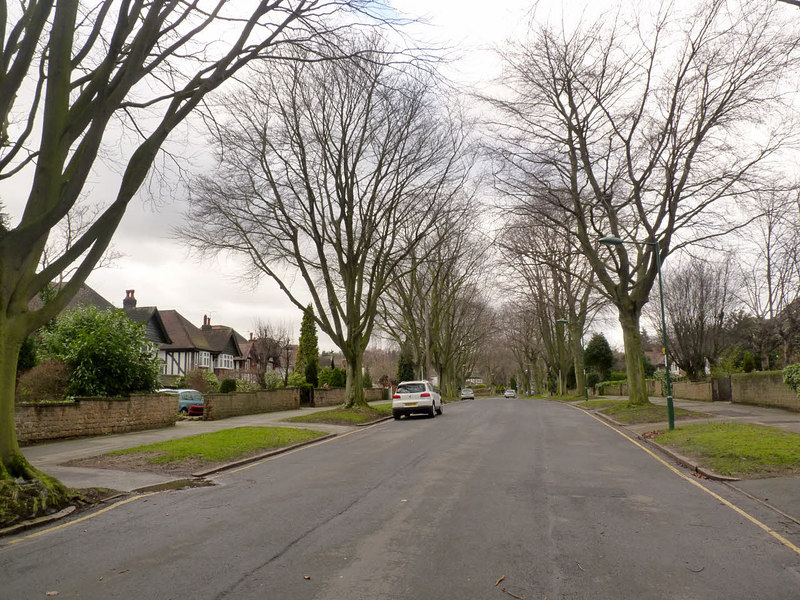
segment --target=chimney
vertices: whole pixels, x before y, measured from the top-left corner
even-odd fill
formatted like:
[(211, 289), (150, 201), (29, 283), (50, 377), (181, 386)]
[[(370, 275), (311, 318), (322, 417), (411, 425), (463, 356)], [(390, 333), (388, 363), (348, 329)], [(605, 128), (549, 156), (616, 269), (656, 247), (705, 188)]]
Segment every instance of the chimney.
[(137, 300), (136, 300), (134, 295), (136, 290), (130, 289), (126, 291), (126, 296), (123, 301), (123, 308), (126, 309), (131, 308), (135, 308), (137, 304)]
[(209, 316), (205, 315), (204, 314), (204, 319), (203, 323), (202, 330), (210, 330), (211, 328), (211, 320)]

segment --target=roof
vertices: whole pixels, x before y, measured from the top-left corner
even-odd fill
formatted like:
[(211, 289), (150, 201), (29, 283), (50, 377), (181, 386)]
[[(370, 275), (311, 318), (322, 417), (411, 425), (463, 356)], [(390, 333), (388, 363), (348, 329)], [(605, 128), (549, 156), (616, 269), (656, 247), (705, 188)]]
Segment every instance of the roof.
[(141, 323), (147, 326), (151, 324), (160, 329), (160, 335), (155, 339), (158, 341), (164, 340), (160, 345), (168, 344), (172, 341), (159, 311), (156, 306), (150, 307), (126, 307), (123, 309), (131, 320), (137, 323)]
[[(83, 283), (76, 294), (67, 304), (63, 312), (72, 310), (85, 305), (96, 307), (101, 310), (116, 310), (116, 307), (85, 283)], [(41, 298), (37, 295), (29, 301), (28, 307), (30, 311), (35, 311), (41, 309), (43, 305)], [(55, 283), (54, 285), (57, 289), (61, 287), (62, 283)]]
[(231, 343), (237, 350), (236, 356), (244, 356), (242, 350), (242, 346), (247, 340), (231, 327), (222, 325), (214, 325), (209, 328), (203, 327), (202, 331), (208, 341), (212, 352), (222, 352)]
[(211, 351), (211, 347), (203, 332), (175, 310), (164, 310), (159, 312), (164, 328), (172, 343), (160, 345), (160, 349), (165, 350), (195, 350)]

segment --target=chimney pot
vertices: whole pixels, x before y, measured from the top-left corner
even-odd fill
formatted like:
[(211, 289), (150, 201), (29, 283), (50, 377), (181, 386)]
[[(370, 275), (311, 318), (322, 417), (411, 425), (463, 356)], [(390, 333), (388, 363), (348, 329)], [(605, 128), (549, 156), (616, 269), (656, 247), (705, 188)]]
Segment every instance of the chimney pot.
[(126, 296), (123, 302), (123, 308), (136, 308), (137, 302), (135, 296), (135, 289), (127, 289), (126, 292)]

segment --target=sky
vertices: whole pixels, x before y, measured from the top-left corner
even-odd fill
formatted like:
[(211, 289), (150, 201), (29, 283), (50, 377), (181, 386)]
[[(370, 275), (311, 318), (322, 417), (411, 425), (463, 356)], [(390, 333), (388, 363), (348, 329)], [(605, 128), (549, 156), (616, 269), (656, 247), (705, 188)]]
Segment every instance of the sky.
[[(157, 172), (167, 183), (147, 185), (129, 206), (113, 240), (113, 249), (119, 256), (108, 265), (94, 271), (87, 279), (88, 285), (116, 306), (121, 306), (127, 290), (133, 289), (139, 306), (156, 306), (161, 309), (175, 309), (196, 325), (202, 326), (204, 315), (209, 315), (213, 324), (230, 326), (246, 337), (256, 330), (259, 321), (290, 328), (295, 338), (299, 333), (301, 314), (272, 281), (266, 279), (256, 282), (242, 280), (240, 264), (224, 257), (201, 259), (192, 255), (175, 237), (172, 229), (190, 226), (184, 217), (186, 206), (184, 191), (169, 182), (176, 177), (167, 160)], [(457, 59), (448, 68), (447, 76), (459, 83), (473, 84), (493, 78), (499, 73), (499, 66), (490, 49), (511, 35), (531, 3), (518, 0), (501, 0), (487, 13), (485, 3), (474, 1), (438, 0), (434, 2), (415, 0), (395, 0), (392, 5), (409, 17), (423, 17), (427, 24), (414, 26), (414, 34), (452, 49)], [(117, 157), (108, 155), (90, 179), (91, 194), (100, 199), (105, 190), (116, 192), (116, 183), (104, 185), (104, 181), (117, 180), (122, 163), (115, 163)], [(183, 157), (189, 157), (191, 168), (201, 170), (208, 159), (192, 137), (183, 130), (172, 136), (168, 147)], [(13, 185), (0, 187), (0, 194), (14, 223), (21, 214), (28, 189), (20, 178), (14, 178)], [(320, 346), (324, 351), (334, 346), (324, 335), (320, 335)]]
[[(184, 191), (170, 184), (174, 174), (167, 160), (158, 172), (167, 184), (147, 186), (130, 205), (113, 241), (114, 250), (121, 255), (111, 264), (92, 272), (86, 283), (116, 306), (121, 306), (126, 290), (133, 289), (139, 306), (156, 306), (161, 309), (175, 309), (199, 327), (206, 314), (213, 324), (231, 326), (246, 337), (255, 330), (259, 321), (290, 328), (294, 339), (299, 334), (300, 314), (273, 282), (266, 279), (256, 282), (242, 280), (240, 264), (225, 258), (196, 258), (176, 239), (172, 229), (192, 226), (184, 217), (186, 206)], [(446, 69), (446, 75), (458, 84), (483, 90), (501, 75), (500, 63), (494, 51), (506, 41), (524, 34), (534, 3), (529, 0), (497, 0), (490, 4), (469, 0), (393, 0), (392, 5), (407, 16), (424, 19), (425, 23), (412, 26), (412, 35), (451, 49), (454, 60)], [(612, 4), (604, 2), (590, 5), (574, 0), (544, 1), (536, 3), (536, 16), (560, 19), (562, 13), (569, 19), (588, 18), (587, 11), (608, 9)], [(188, 158), (191, 169), (200, 170), (211, 162), (196, 137), (182, 129), (171, 139), (169, 147), (182, 158)], [(15, 180), (12, 186), (0, 186), (0, 195), (13, 219), (21, 213), (27, 191), (23, 181)], [(112, 180), (119, 169), (110, 155), (93, 175), (90, 182), (93, 194), (100, 198), (106, 189), (112, 194), (117, 188), (103, 185), (107, 178)], [(334, 346), (324, 335), (320, 335), (320, 347), (325, 351)]]

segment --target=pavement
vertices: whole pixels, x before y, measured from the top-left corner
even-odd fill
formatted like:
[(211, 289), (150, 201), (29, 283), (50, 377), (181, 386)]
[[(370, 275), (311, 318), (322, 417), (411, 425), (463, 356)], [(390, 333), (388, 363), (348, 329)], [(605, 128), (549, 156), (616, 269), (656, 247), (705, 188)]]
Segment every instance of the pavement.
[[(175, 426), (161, 429), (50, 442), (24, 447), (23, 454), (37, 468), (56, 477), (69, 487), (77, 488), (102, 487), (127, 492), (174, 482), (177, 477), (159, 474), (70, 466), (66, 464), (71, 460), (92, 457), (116, 450), (167, 440), (243, 426), (274, 426), (307, 427), (335, 434), (351, 431), (354, 427), (319, 424), (300, 424), (285, 422), (286, 418), (318, 411), (327, 408), (301, 408), (293, 410), (243, 416), (214, 421), (192, 420), (179, 421)], [(701, 402), (675, 399), (674, 406), (711, 415), (698, 419), (680, 421), (679, 425), (695, 422), (740, 422), (762, 424), (800, 434), (800, 413), (779, 409), (721, 402)], [(735, 481), (729, 484), (752, 497), (777, 509), (800, 524), (800, 476)], [(636, 435), (667, 427), (667, 422), (620, 426)], [(665, 398), (650, 398), (653, 403), (667, 404)]]

